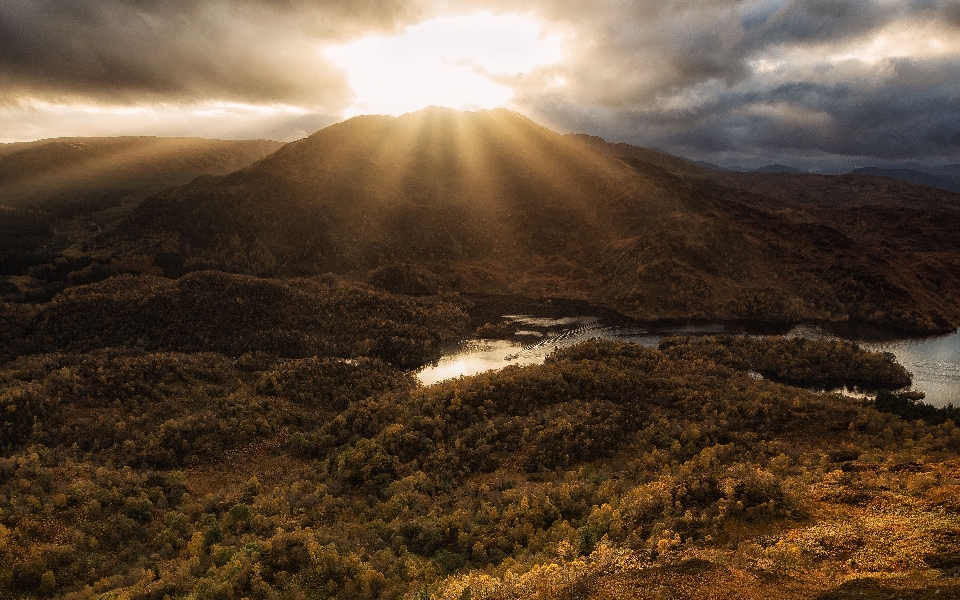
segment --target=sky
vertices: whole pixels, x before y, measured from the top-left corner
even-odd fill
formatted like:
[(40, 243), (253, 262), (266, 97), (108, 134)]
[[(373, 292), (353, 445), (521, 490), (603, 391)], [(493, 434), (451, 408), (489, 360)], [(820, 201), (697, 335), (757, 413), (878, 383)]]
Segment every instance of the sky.
[(505, 105), (559, 132), (587, 133), (724, 165), (758, 166), (775, 162), (824, 171), (864, 165), (960, 163), (960, 0), (508, 0), (3, 0), (0, 4), (0, 143), (82, 135), (194, 135), (203, 137), (297, 139), (344, 118), (366, 113), (398, 114), (434, 103), (468, 110)]

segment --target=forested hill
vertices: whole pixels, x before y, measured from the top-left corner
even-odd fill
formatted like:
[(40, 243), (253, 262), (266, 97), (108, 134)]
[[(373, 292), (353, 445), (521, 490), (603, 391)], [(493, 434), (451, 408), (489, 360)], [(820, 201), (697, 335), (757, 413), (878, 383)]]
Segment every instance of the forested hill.
[(118, 273), (158, 273), (150, 258), (116, 254), (111, 251), (91, 251), (89, 242), (99, 234), (110, 230), (142, 200), (164, 189), (187, 183), (201, 175), (219, 176), (232, 172), (257, 160), (279, 148), (282, 143), (265, 140), (212, 140), (196, 138), (145, 137), (61, 138), (25, 143), (0, 144), (0, 300), (29, 300), (48, 299), (65, 286), (93, 282)]
[[(267, 250), (276, 261), (276, 272), (305, 273), (329, 270), (362, 273), (385, 264), (405, 262), (428, 268), (460, 285), (501, 289), (509, 285), (542, 289), (570, 290), (574, 280), (595, 281), (595, 266), (604, 244), (621, 238), (671, 209), (659, 191), (629, 167), (564, 138), (514, 113), (502, 110), (466, 113), (434, 108), (396, 118), (367, 116), (329, 127), (306, 139), (290, 144), (261, 163), (219, 180), (204, 180), (152, 200), (129, 218), (122, 231), (128, 240), (152, 234), (177, 238), (192, 248), (187, 260), (216, 262), (230, 245)], [(217, 264), (228, 269), (264, 270), (265, 264)], [(572, 268), (581, 270), (572, 277), (564, 272)]]
[(148, 256), (170, 276), (205, 267), (259, 275), (308, 275), (330, 271), (404, 287), (411, 276), (421, 293), (444, 289), (587, 299), (639, 318), (757, 319), (783, 322), (809, 319), (862, 321), (916, 331), (946, 331), (960, 325), (960, 254), (954, 233), (960, 229), (960, 195), (868, 176), (834, 177), (787, 174), (724, 174), (655, 152), (574, 136), (562, 136), (504, 109), (466, 113), (431, 107), (402, 117), (361, 116), (322, 130), (226, 177), (201, 179), (146, 201), (99, 245), (113, 252)]

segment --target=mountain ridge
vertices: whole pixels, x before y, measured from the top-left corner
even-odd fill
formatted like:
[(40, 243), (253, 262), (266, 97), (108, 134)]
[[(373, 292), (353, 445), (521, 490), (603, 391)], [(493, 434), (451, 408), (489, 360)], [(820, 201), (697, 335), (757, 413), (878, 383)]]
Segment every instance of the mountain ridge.
[(215, 140), (192, 137), (121, 136), (88, 138), (66, 137), (10, 145), (15, 147), (6, 152), (0, 147), (0, 204), (24, 207), (32, 207), (81, 201), (85, 196), (109, 194), (134, 194), (149, 195), (167, 187), (184, 184), (201, 174), (223, 175), (234, 171), (278, 149), (283, 143), (266, 140)]
[(960, 192), (960, 176), (950, 174), (949, 168), (941, 169), (945, 173), (937, 174), (929, 172), (937, 169), (924, 170), (903, 168), (864, 167), (852, 170), (849, 174), (862, 174), (893, 178), (918, 184), (954, 192)]
[(782, 323), (850, 320), (917, 332), (948, 331), (960, 324), (960, 271), (954, 231), (960, 228), (960, 195), (881, 177), (719, 172), (664, 153), (581, 135), (561, 135), (505, 109), (466, 113), (434, 107), (399, 117), (363, 116), (332, 125), (226, 174), (204, 175), (110, 214), (95, 240), (87, 238), (56, 264), (49, 250), (7, 263), (3, 275), (31, 275), (35, 281), (90, 283), (116, 272), (160, 274), (176, 278), (192, 271), (211, 269), (264, 277), (311, 276), (328, 272), (402, 291), (426, 294), (445, 291), (583, 300), (641, 319), (748, 319)]

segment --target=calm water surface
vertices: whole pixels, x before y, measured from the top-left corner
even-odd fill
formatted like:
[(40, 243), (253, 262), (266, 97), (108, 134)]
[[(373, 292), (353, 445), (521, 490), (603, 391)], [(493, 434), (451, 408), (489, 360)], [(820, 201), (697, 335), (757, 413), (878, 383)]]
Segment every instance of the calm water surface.
[[(656, 347), (662, 337), (673, 335), (744, 334), (756, 335), (764, 332), (748, 325), (710, 324), (668, 326), (633, 326), (605, 324), (600, 318), (592, 316), (549, 318), (520, 315), (507, 315), (520, 329), (510, 340), (468, 340), (447, 352), (438, 362), (419, 371), (416, 376), (425, 386), (451, 378), (499, 369), (512, 364), (522, 365), (542, 363), (553, 350), (593, 338), (614, 339)], [(928, 403), (938, 406), (949, 404), (960, 405), (960, 330), (944, 336), (904, 339), (848, 334), (843, 335), (831, 334), (818, 327), (803, 325), (777, 333), (793, 337), (850, 339), (867, 350), (892, 352), (904, 367), (914, 375), (912, 389), (925, 392)]]
[[(938, 406), (944, 406), (950, 403), (960, 406), (960, 329), (948, 335), (920, 338), (874, 340), (852, 338), (865, 350), (891, 352), (897, 357), (897, 361), (912, 373), (912, 385), (910, 389), (922, 391), (926, 394), (925, 402)], [(824, 337), (851, 339), (845, 336), (830, 335), (818, 328), (800, 326), (791, 331), (792, 335), (814, 338)]]

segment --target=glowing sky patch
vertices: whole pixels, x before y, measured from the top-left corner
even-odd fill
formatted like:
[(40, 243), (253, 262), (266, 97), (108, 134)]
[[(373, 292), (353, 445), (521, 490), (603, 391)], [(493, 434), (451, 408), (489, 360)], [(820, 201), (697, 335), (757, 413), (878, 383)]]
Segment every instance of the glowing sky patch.
[[(0, 144), (59, 136), (112, 135), (153, 135), (194, 136), (201, 132), (206, 137), (233, 139), (244, 139), (254, 137), (278, 137), (260, 134), (295, 119), (309, 115), (308, 111), (299, 107), (283, 104), (261, 105), (235, 102), (215, 101), (186, 104), (162, 103), (133, 106), (80, 103), (60, 103), (33, 100), (0, 109)], [(299, 138), (309, 134), (323, 125), (307, 124)]]
[(513, 95), (512, 84), (537, 67), (555, 62), (561, 58), (560, 39), (556, 36), (543, 36), (540, 25), (528, 18), (517, 16), (498, 16), (483, 13), (470, 16), (440, 18), (410, 27), (401, 35), (393, 37), (372, 37), (326, 51), (326, 55), (348, 73), (350, 84), (356, 94), (354, 102), (343, 114), (348, 117), (358, 114), (384, 114), (397, 115), (431, 105), (444, 106), (463, 110), (500, 107), (508, 104)]
[(960, 39), (952, 32), (935, 23), (927, 23), (911, 26), (900, 25), (888, 28), (861, 43), (830, 56), (832, 63), (844, 60), (857, 60), (870, 65), (875, 65), (885, 60), (902, 58), (923, 59), (960, 54)]

